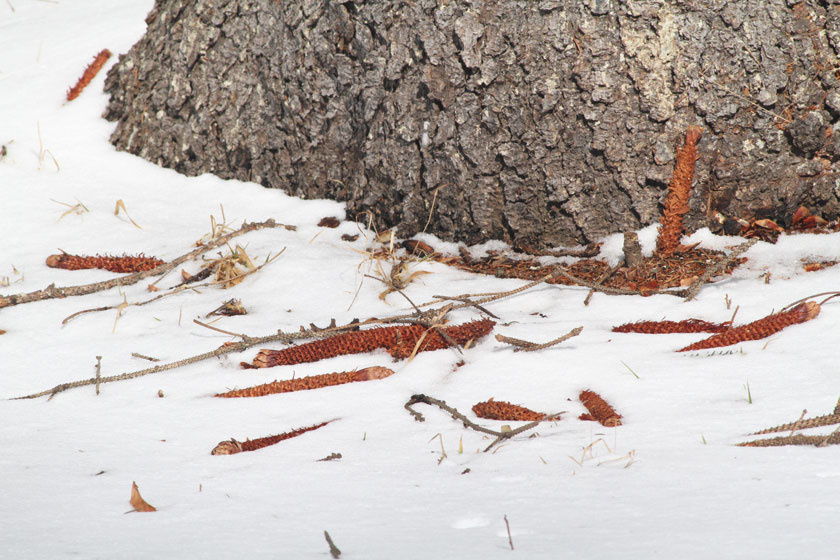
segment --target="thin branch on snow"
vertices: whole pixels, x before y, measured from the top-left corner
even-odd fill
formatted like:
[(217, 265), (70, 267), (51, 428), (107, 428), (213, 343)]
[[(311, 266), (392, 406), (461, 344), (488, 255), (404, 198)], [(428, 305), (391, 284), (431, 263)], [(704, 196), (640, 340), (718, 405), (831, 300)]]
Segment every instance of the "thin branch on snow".
[(146, 278), (163, 274), (172, 270), (181, 264), (205, 252), (225, 244), (232, 238), (254, 230), (265, 228), (283, 227), (287, 229), (292, 229), (296, 227), (277, 223), (272, 218), (264, 222), (245, 223), (237, 230), (213, 240), (169, 262), (148, 271), (143, 271), (107, 280), (84, 285), (60, 287), (51, 284), (46, 288), (32, 292), (4, 296), (0, 296), (0, 308), (47, 299), (86, 295), (110, 289), (119, 286), (125, 286), (135, 284)]
[(405, 403), (404, 407), (416, 420), (421, 422), (425, 421), (424, 416), (411, 407), (418, 403), (422, 403), (436, 406), (447, 412), (454, 418), (462, 422), (465, 427), (497, 437), (489, 446), (484, 449), (484, 453), (488, 451), (500, 442), (506, 439), (510, 439), (519, 434), (535, 427), (544, 422), (557, 419), (563, 413), (556, 413), (544, 415), (541, 419), (528, 423), (513, 430), (501, 432), (485, 428), (473, 422), (468, 418), (456, 409), (447, 405), (444, 401), (422, 394), (415, 394)]

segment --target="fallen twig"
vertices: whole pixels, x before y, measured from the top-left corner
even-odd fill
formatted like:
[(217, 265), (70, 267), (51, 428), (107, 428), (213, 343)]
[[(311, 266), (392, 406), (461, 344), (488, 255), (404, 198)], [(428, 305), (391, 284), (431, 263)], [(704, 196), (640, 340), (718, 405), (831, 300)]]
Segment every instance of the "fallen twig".
[(96, 383), (96, 395), (100, 394), (101, 369), (101, 362), (102, 356), (99, 355), (95, 357), (97, 361), (96, 366), (96, 377), (95, 375)]
[[(625, 264), (627, 258), (622, 258), (617, 264), (611, 267), (606, 271), (602, 275), (596, 279), (595, 283), (601, 286), (616, 272)], [(584, 300), (584, 305), (588, 306), (592, 297), (596, 291), (596, 288), (591, 288)], [(629, 234), (625, 234), (626, 237)], [(637, 242), (638, 245), (638, 239)]]
[(324, 534), (325, 538), (329, 546), (331, 556), (335, 559), (339, 559), (341, 552), (334, 543), (328, 532), (325, 529)]
[(791, 437), (795, 431), (836, 424), (840, 424), (840, 398), (833, 412), (829, 414), (807, 419), (804, 418), (805, 410), (797, 421), (756, 431), (751, 435), (760, 435), (779, 432), (791, 431)]
[[(125, 303), (125, 302), (115, 305), (82, 310), (75, 312), (61, 321), (62, 326), (71, 320), (83, 314), (133, 306), (143, 306), (154, 302), (165, 297), (173, 295), (189, 290), (196, 290), (199, 288), (212, 286), (227, 283), (227, 280), (216, 280), (193, 286), (182, 283), (173, 287), (168, 291), (146, 300), (137, 302)], [(241, 279), (260, 270), (275, 260), (285, 251), (285, 246), (280, 252), (269, 258), (262, 264), (254, 268), (241, 273), (237, 278)], [(208, 326), (202, 323), (198, 323), (204, 326)]]
[(714, 264), (708, 267), (703, 274), (698, 277), (685, 291), (684, 300), (689, 301), (696, 297), (700, 290), (710, 278), (721, 271), (726, 269), (732, 262), (758, 242), (758, 238), (753, 238), (742, 244), (737, 246), (727, 255), (723, 257)]
[[(176, 361), (133, 372), (112, 376), (102, 377), (98, 382), (106, 383), (137, 378), (143, 376), (178, 368), (212, 358), (216, 358), (234, 352), (240, 352), (257, 345), (280, 341), (285, 342), (297, 339), (327, 337), (334, 333), (352, 329), (357, 327), (358, 323), (351, 324), (317, 331), (307, 330), (289, 333), (281, 332), (271, 335), (260, 337), (243, 336), (241, 341), (226, 343), (214, 350)], [(56, 394), (74, 388), (90, 385), (96, 383), (96, 378), (82, 380), (59, 384), (51, 389), (15, 398), (11, 400), (39, 398), (38, 397), (49, 395), (51, 399)]]
[(564, 335), (545, 343), (535, 343), (498, 334), (495, 337), (497, 341), (509, 344), (515, 346), (514, 352), (523, 351), (527, 352), (541, 350), (558, 344), (570, 338), (577, 336), (582, 332), (583, 326), (581, 326), (573, 329)]
[(152, 362), (158, 362), (161, 361), (157, 358), (155, 358), (138, 353), (132, 351), (131, 356), (146, 360)]
[(46, 288), (32, 292), (4, 296), (0, 296), (0, 308), (47, 299), (86, 295), (120, 286), (132, 285), (148, 277), (160, 275), (170, 271), (185, 262), (209, 250), (225, 244), (232, 238), (254, 230), (265, 228), (283, 227), (289, 229), (295, 227), (276, 223), (272, 218), (264, 222), (244, 223), (238, 230), (217, 238), (198, 248), (156, 268), (85, 285), (60, 287), (51, 284)]
[(447, 405), (444, 401), (422, 394), (415, 394), (405, 403), (404, 408), (409, 411), (416, 420), (421, 422), (425, 421), (423, 415), (411, 408), (414, 404), (423, 403), (436, 406), (447, 412), (454, 418), (462, 422), (465, 427), (497, 437), (484, 451), (485, 453), (502, 440), (509, 439), (523, 432), (531, 429), (543, 422), (553, 420), (560, 416), (562, 412), (542, 416), (539, 420), (531, 422), (513, 430), (501, 432), (485, 428), (475, 423), (470, 420), (456, 409)]

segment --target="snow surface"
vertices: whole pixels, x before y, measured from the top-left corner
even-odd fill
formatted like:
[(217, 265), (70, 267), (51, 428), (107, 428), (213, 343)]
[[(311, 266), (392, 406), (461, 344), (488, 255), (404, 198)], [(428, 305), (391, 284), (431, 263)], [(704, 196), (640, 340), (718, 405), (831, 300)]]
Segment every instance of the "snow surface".
[[(583, 334), (547, 351), (519, 353), (489, 337), (460, 357), (452, 350), (422, 353), (414, 361), (394, 363), (384, 351), (268, 370), (241, 370), (237, 362), (252, 359), (255, 350), (131, 380), (63, 392), (51, 400), (6, 400), (93, 375), (97, 355), (106, 376), (147, 368), (132, 352), (172, 361), (211, 350), (232, 338), (194, 324), (226, 300), (240, 297), (249, 314), (216, 321), (216, 327), (257, 336), (307, 325), (407, 312), (399, 293), (379, 301), (382, 284), (365, 277), (373, 263), (362, 252), (373, 246), (370, 230), (350, 244), (339, 236), (360, 231), (352, 219), (331, 230), (316, 225), (323, 216), (345, 217), (343, 205), (328, 201), (304, 201), (261, 186), (207, 176), (188, 178), (112, 148), (107, 139), (114, 126), (100, 118), (106, 104), (103, 70), (77, 100), (67, 104), (63, 96), (100, 48), (123, 54), (141, 37), (151, 1), (8, 1), (0, 4), (0, 142), (8, 151), (0, 166), (0, 291), (4, 295), (111, 278), (108, 272), (47, 269), (43, 260), (60, 249), (79, 254), (142, 252), (169, 260), (189, 251), (210, 229), (210, 215), (231, 225), (272, 218), (299, 228), (255, 231), (237, 240), (257, 262), (286, 249), (277, 260), (231, 289), (207, 288), (124, 310), (115, 327), (116, 311), (83, 314), (62, 327), (61, 320), (79, 310), (149, 299), (148, 282), (81, 297), (49, 300), (0, 309), (0, 443), (0, 558), (330, 558), (323, 531), (328, 530), (345, 558), (835, 558), (840, 540), (840, 448), (787, 447), (758, 449), (734, 447), (754, 430), (832, 411), (838, 396), (840, 309), (836, 300), (824, 306), (818, 318), (760, 341), (739, 344), (732, 352), (678, 354), (673, 351), (703, 336), (613, 334), (610, 327), (633, 320), (698, 318), (725, 322), (739, 305), (738, 322), (752, 321), (799, 298), (840, 288), (840, 267), (803, 273), (801, 258), (840, 259), (840, 235), (782, 237), (777, 245), (758, 243), (735, 275), (704, 288), (692, 303), (665, 294), (648, 298), (595, 295), (587, 308), (584, 288), (542, 286), (489, 306), (501, 319), (494, 332), (537, 341), (549, 340), (582, 324)], [(417, 405), (427, 422), (418, 424), (402, 407), (415, 391), (441, 398), (467, 414), (474, 403), (493, 397), (545, 412), (567, 411), (563, 418), (482, 454), (489, 441), (432, 406)], [(370, 366), (392, 366), (397, 374), (383, 380), (252, 399), (214, 399), (215, 392), (280, 379)], [(429, 271), (405, 290), (415, 303), (435, 295), (503, 291), (524, 283), (475, 275), (427, 262), (412, 269)], [(330, 419), (338, 420), (318, 430), (258, 451), (230, 456), (210, 456), (217, 442), (279, 433)], [(576, 395), (588, 387), (602, 394), (624, 417), (625, 425), (611, 430), (576, 418), (584, 410)], [(158, 512), (126, 514), (132, 480)], [(729, 247), (740, 241), (700, 231), (690, 238), (711, 247)], [(622, 241), (616, 235), (605, 240), (605, 256), (616, 260)], [(113, 212), (119, 199), (142, 230)], [(453, 324), (477, 318), (473, 310), (452, 313)], [(640, 232), (648, 252), (653, 246), (655, 228)], [(159, 282), (164, 288), (178, 283), (179, 270)], [(316, 462), (334, 451), (344, 455), (339, 461)], [(88, 211), (62, 215), (80, 201)], [(511, 551), (503, 517), (507, 516), (515, 550)], [(457, 248), (424, 236), (442, 250)], [(194, 274), (198, 262), (181, 267)]]

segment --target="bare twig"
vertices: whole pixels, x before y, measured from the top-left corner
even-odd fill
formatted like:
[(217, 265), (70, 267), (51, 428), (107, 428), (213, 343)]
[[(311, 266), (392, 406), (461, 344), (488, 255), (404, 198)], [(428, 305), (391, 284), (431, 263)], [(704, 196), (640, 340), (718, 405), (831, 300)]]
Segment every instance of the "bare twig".
[[(227, 343), (213, 350), (184, 359), (128, 373), (112, 376), (102, 377), (98, 383), (106, 383), (137, 378), (143, 376), (166, 371), (212, 358), (216, 358), (230, 353), (243, 351), (254, 346), (281, 341), (285, 342), (297, 339), (326, 337), (336, 333), (357, 328), (360, 323), (351, 323), (351, 324), (315, 332), (309, 329), (299, 332), (286, 333), (281, 331), (276, 334), (260, 337), (252, 337), (244, 336), (240, 342)], [(95, 384), (97, 381), (96, 378), (63, 383), (47, 390), (12, 399), (31, 399), (49, 395), (51, 396), (69, 389)]]
[(152, 362), (158, 362), (161, 361), (157, 358), (155, 358), (138, 353), (132, 351), (131, 356), (146, 360)]
[(781, 311), (784, 311), (808, 300), (816, 298), (822, 296), (830, 296), (820, 302), (820, 306), (821, 305), (834, 298), (840, 296), (840, 291), (831, 291), (829, 292), (824, 292), (805, 297), (791, 303), (783, 307)]
[(564, 335), (548, 342), (541, 344), (509, 337), (499, 334), (498, 333), (495, 337), (497, 341), (509, 344), (517, 347), (513, 352), (524, 351), (529, 352), (548, 348), (580, 334), (583, 328), (582, 326), (573, 329)]
[(101, 366), (101, 362), (102, 356), (96, 356), (97, 363), (96, 366), (96, 395), (100, 395)]
[(404, 406), (412, 415), (418, 421), (425, 421), (423, 415), (411, 408), (414, 404), (423, 403), (436, 406), (447, 412), (454, 418), (462, 422), (465, 427), (497, 437), (483, 452), (487, 452), (499, 442), (513, 437), (523, 432), (531, 429), (543, 422), (553, 420), (560, 416), (562, 412), (545, 415), (539, 420), (534, 421), (519, 427), (513, 430), (501, 432), (485, 428), (475, 423), (470, 420), (456, 409), (447, 405), (444, 401), (422, 394), (415, 394), (406, 402)]
[(758, 242), (758, 238), (753, 238), (746, 242), (735, 247), (730, 253), (719, 260), (713, 265), (708, 267), (703, 274), (698, 277), (685, 291), (684, 300), (689, 301), (696, 297), (703, 285), (713, 276), (726, 268), (732, 262)]
[(505, 513), (504, 517), (505, 525), (506, 525), (507, 533), (509, 541), (510, 549), (514, 551), (514, 547), (510, 530), (510, 527), (508, 519)]
[[(196, 290), (199, 288), (212, 286), (226, 283), (230, 280), (218, 280), (192, 286), (182, 283), (173, 287), (168, 291), (146, 300), (138, 302), (129, 303), (125, 302), (115, 305), (82, 310), (75, 312), (62, 320), (62, 325), (83, 314), (133, 306), (143, 306), (154, 302), (165, 297), (173, 295), (189, 290)], [(260, 270), (275, 260), (285, 251), (285, 246), (279, 253), (269, 258), (262, 264), (239, 275), (237, 278), (243, 278)]]
[(295, 227), (276, 223), (272, 218), (264, 222), (244, 223), (238, 230), (217, 238), (198, 248), (156, 268), (86, 285), (58, 287), (51, 283), (47, 288), (33, 292), (4, 296), (0, 296), (0, 308), (47, 299), (86, 295), (120, 286), (131, 285), (151, 276), (156, 276), (170, 271), (185, 262), (207, 251), (224, 244), (234, 237), (255, 230), (265, 228), (284, 227), (288, 229)]
[(518, 248), (529, 255), (536, 256), (569, 257), (580, 258), (591, 258), (597, 256), (600, 252), (600, 244), (595, 243), (591, 243), (582, 248), (556, 248), (543, 250), (533, 247), (519, 244)]
[(334, 543), (329, 534), (325, 529), (324, 534), (325, 538), (329, 546), (331, 556), (335, 559), (339, 559), (341, 552)]
[(469, 306), (475, 307), (476, 309), (489, 316), (495, 319), (499, 319), (499, 317), (492, 313), (482, 306), (472, 301), (465, 297), (459, 296), (432, 296), (441, 300), (449, 300), (467, 304)]

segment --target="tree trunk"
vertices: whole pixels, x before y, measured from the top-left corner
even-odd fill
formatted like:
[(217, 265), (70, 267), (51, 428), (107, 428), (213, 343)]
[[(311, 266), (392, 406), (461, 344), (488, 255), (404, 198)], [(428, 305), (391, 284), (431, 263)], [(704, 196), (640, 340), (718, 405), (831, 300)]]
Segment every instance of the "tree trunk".
[(836, 171), (840, 157), (840, 82), (836, 55), (840, 50), (840, 8), (827, 0), (720, 0), (413, 0), (387, 2), (368, 0), (158, 0), (147, 18), (147, 34), (110, 70), (105, 87), (111, 96), (106, 118), (119, 121), (111, 139), (116, 147), (191, 176), (204, 173), (261, 183), (302, 197), (347, 200), (349, 215), (371, 210), (379, 227), (396, 225), (404, 238), (424, 229), (441, 237), (474, 243), (493, 238), (540, 247), (590, 241), (612, 232), (632, 230), (657, 221), (677, 149), (689, 124), (704, 127), (687, 222), (690, 228), (716, 225), (713, 215), (788, 219), (799, 204), (832, 219), (840, 210), (840, 189)]

